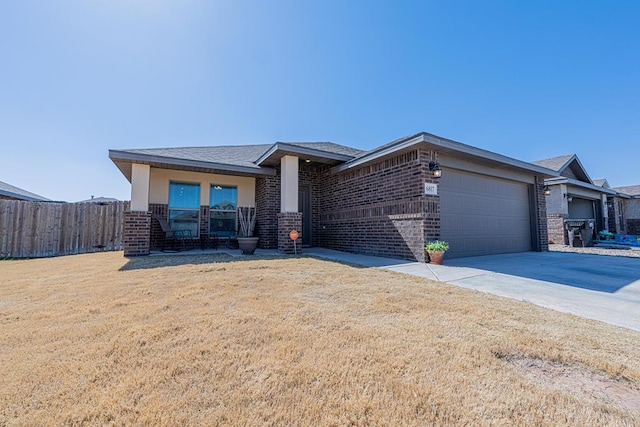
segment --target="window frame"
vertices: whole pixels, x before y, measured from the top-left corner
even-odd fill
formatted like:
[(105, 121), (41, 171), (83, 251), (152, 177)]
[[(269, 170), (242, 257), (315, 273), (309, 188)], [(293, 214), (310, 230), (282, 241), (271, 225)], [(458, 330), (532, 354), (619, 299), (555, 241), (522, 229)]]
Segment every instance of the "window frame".
[[(216, 235), (220, 237), (233, 237), (237, 236), (238, 230), (238, 220), (237, 216), (238, 198), (238, 186), (236, 185), (220, 184), (212, 183), (210, 187), (209, 214), (209, 235)], [(214, 209), (214, 201), (213, 192), (222, 189), (231, 189), (235, 190), (234, 194), (235, 198), (233, 201), (234, 209)], [(214, 221), (213, 217), (215, 213), (232, 214), (233, 218), (233, 225), (232, 230), (224, 230), (214, 229)]]
[[(201, 191), (201, 183), (197, 182), (176, 181), (170, 180), (169, 184), (167, 206), (167, 220), (172, 230), (177, 231), (188, 230), (193, 233), (191, 237), (199, 238), (200, 234), (200, 213)], [(171, 193), (173, 185), (181, 185), (185, 186), (196, 187), (197, 193), (197, 207), (171, 207)], [(178, 228), (174, 226), (175, 221), (172, 217), (172, 212), (180, 212), (178, 211), (187, 212), (191, 212), (195, 213), (195, 221), (188, 221), (191, 222), (195, 222), (195, 230), (191, 228)]]

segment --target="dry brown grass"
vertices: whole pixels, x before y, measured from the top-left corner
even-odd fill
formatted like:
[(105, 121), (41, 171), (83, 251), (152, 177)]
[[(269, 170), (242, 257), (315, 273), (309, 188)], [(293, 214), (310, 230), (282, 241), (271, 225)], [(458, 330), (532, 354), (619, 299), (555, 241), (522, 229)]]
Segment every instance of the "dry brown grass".
[[(640, 418), (637, 395), (640, 383), (639, 333), (592, 321), (581, 319), (523, 303), (377, 269), (364, 269), (307, 258), (226, 262), (224, 257), (165, 257), (125, 260), (120, 252), (44, 259), (0, 262), (0, 425), (412, 425), (638, 425)], [(536, 363), (602, 380), (607, 378), (621, 387), (627, 400), (587, 391), (568, 388), (561, 375), (535, 375)]]

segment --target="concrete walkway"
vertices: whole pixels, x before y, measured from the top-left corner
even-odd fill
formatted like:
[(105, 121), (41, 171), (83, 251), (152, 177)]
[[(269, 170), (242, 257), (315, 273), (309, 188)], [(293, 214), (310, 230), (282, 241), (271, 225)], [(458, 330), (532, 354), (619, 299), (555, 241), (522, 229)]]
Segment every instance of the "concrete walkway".
[(415, 262), (353, 254), (320, 248), (305, 249), (304, 254), (369, 267), (375, 267), (412, 275), (528, 302), (552, 309), (640, 331), (640, 258), (633, 258), (553, 252), (531, 252), (444, 260), (446, 265), (440, 266)]

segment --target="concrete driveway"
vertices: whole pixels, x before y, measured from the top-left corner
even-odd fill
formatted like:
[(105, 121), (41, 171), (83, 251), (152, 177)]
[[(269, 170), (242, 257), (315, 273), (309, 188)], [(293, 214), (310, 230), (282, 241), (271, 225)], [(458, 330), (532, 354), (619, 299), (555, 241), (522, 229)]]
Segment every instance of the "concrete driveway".
[[(640, 258), (634, 258), (553, 252), (532, 252), (454, 259), (446, 260), (443, 266), (350, 254), (321, 249), (313, 255), (409, 274), (524, 301), (556, 310), (640, 331)], [(345, 257), (336, 256), (343, 253)]]

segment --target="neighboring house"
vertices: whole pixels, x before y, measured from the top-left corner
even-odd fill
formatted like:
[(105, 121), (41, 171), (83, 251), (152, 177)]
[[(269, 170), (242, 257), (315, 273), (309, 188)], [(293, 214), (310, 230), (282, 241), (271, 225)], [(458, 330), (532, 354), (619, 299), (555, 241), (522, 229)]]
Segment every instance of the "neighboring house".
[(167, 220), (173, 229), (189, 229), (195, 234), (231, 235), (237, 230), (236, 209), (240, 206), (255, 206), (257, 210), (257, 234), (261, 248), (277, 248), (286, 253), (293, 253), (293, 243), (288, 237), (291, 230), (299, 230), (302, 244), (365, 254), (398, 258), (424, 260), (424, 245), (427, 240), (442, 239), (450, 242), (449, 257), (456, 257), (528, 251), (544, 251), (548, 249), (544, 179), (559, 175), (552, 170), (426, 133), (420, 133), (397, 140), (367, 152), (328, 142), (177, 148), (110, 150), (109, 156), (132, 185), (130, 212), (125, 215), (125, 256), (144, 255), (161, 246), (162, 232), (152, 214)]
[(101, 203), (118, 202), (119, 200), (115, 198), (103, 197), (97, 197), (91, 196), (91, 198), (89, 199), (79, 201), (76, 203)]
[(51, 202), (52, 200), (48, 199), (36, 194), (11, 185), (4, 182), (0, 181), (0, 199), (9, 200), (14, 200), (46, 202)]
[(597, 232), (609, 229), (609, 215), (607, 205), (608, 197), (616, 196), (616, 191), (609, 188), (605, 179), (600, 184), (592, 181), (576, 154), (570, 154), (532, 162), (534, 164), (556, 171), (560, 176), (545, 179), (545, 185), (549, 188), (546, 203), (548, 226), (548, 233), (549, 243), (568, 244), (568, 236), (565, 229), (565, 220), (571, 219), (576, 220), (595, 220), (594, 237)]
[[(608, 203), (610, 219), (609, 222), (611, 231), (615, 233), (622, 234), (640, 235), (640, 184), (634, 186), (618, 187), (612, 188), (618, 193), (614, 196), (609, 198)], [(611, 216), (615, 217), (612, 222)]]

